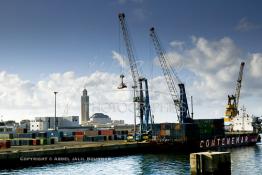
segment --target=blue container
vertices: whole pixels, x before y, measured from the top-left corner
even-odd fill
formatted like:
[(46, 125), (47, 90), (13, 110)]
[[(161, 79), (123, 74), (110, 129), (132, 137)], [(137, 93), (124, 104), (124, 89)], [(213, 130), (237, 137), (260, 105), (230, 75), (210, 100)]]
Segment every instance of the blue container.
[(49, 138), (54, 137), (58, 137), (59, 135), (58, 131), (47, 131), (47, 137)]
[(23, 133), (19, 134), (15, 134), (14, 137), (15, 138), (35, 138), (36, 136), (36, 134), (34, 133)]

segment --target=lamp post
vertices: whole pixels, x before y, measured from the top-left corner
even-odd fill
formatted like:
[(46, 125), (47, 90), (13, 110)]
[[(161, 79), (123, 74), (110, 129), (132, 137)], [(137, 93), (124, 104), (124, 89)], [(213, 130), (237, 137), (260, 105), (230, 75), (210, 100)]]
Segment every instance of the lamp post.
[(56, 112), (56, 94), (59, 93), (55, 91), (54, 93), (55, 95), (55, 122), (54, 120), (55, 132), (57, 129), (57, 125)]

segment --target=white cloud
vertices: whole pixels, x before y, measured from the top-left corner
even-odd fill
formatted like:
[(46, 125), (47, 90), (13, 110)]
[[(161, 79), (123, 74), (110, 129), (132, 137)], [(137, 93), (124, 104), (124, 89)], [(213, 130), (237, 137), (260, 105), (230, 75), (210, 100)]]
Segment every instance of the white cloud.
[(245, 17), (244, 17), (242, 18), (241, 18), (236, 27), (236, 30), (241, 31), (243, 32), (248, 31), (255, 29), (260, 29), (261, 27), (261, 25), (257, 24), (256, 24), (250, 21)]
[(185, 43), (181, 41), (174, 41), (170, 42), (170, 45), (175, 48), (182, 49), (183, 49)]
[[(0, 71), (0, 100), (1, 110), (0, 115), (4, 115), (4, 119), (13, 119), (20, 120), (26, 118), (32, 118), (36, 116), (54, 115), (54, 91), (58, 91), (57, 100), (57, 112), (59, 116), (64, 115), (65, 108), (68, 106), (69, 115), (80, 115), (80, 99), (83, 88), (86, 88), (90, 97), (91, 107), (90, 105), (91, 114), (97, 112), (102, 112), (108, 114), (114, 119), (123, 119), (129, 123), (133, 122), (133, 108), (132, 99), (133, 93), (131, 88), (132, 84), (130, 74), (124, 79), (128, 86), (127, 90), (118, 90), (117, 87), (120, 81), (119, 75), (111, 73), (98, 71), (86, 76), (78, 76), (72, 71), (61, 73), (54, 73), (44, 77), (34, 84), (29, 81), (23, 80), (17, 75), (8, 73), (4, 71)], [(192, 41), (193, 46), (189, 48), (184, 47), (178, 51), (174, 48), (171, 52), (167, 53), (170, 60), (175, 68), (180, 67), (177, 72), (179, 76), (185, 84), (188, 100), (192, 94), (194, 96), (195, 118), (217, 118), (223, 116), (227, 99), (227, 95), (234, 92), (239, 69), (240, 62), (244, 60), (246, 63), (241, 94), (240, 105), (246, 104), (246, 99), (249, 99), (247, 103), (253, 107), (251, 113), (261, 115), (261, 107), (253, 108), (256, 104), (252, 99), (262, 97), (262, 74), (261, 70), (262, 64), (262, 54), (258, 53), (246, 55), (242, 52), (230, 38), (224, 38), (214, 41), (210, 41), (204, 38), (199, 37), (195, 37)], [(163, 76), (158, 76), (149, 80), (151, 106), (154, 114), (156, 122), (176, 122), (176, 117), (175, 109), (170, 96), (165, 80)], [(126, 66), (126, 62), (122, 63), (123, 57), (113, 50), (113, 59), (117, 60), (120, 65)], [(248, 110), (250, 106), (246, 106)]]
[[(173, 65), (177, 71), (180, 78), (185, 83), (188, 96), (194, 95), (194, 101), (197, 108), (196, 113), (200, 117), (208, 118), (212, 116), (213, 118), (222, 117), (224, 114), (225, 106), (227, 102), (227, 94), (234, 94), (236, 86), (236, 81), (238, 77), (239, 67), (241, 62), (245, 60), (246, 64), (244, 71), (243, 83), (241, 91), (241, 97), (240, 104), (245, 104), (245, 97), (252, 95), (255, 97), (262, 96), (261, 88), (262, 84), (262, 74), (261, 70), (262, 64), (261, 54), (251, 54), (251, 57), (247, 57), (247, 54), (243, 53), (237, 46), (231, 38), (227, 37), (214, 41), (210, 41), (201, 37), (192, 37), (192, 42), (193, 46), (190, 48), (183, 47), (183, 49), (176, 47), (174, 47), (172, 51), (166, 54), (173, 63)], [(258, 114), (262, 110), (255, 110), (253, 114)]]
[(260, 53), (255, 53), (257, 54), (253, 54), (251, 57), (250, 65), (251, 73), (255, 78), (262, 78), (262, 54)]
[(118, 62), (118, 63), (122, 68), (126, 68), (128, 66), (128, 62), (127, 58), (123, 56), (117, 52), (116, 51), (112, 51), (112, 58)]

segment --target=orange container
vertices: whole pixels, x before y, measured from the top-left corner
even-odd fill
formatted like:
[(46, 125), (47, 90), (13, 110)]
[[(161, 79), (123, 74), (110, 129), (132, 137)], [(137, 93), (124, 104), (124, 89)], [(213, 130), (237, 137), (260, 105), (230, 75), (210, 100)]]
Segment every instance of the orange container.
[(160, 136), (166, 136), (166, 134), (165, 130), (160, 130)]
[(75, 135), (75, 141), (83, 141), (84, 135)]

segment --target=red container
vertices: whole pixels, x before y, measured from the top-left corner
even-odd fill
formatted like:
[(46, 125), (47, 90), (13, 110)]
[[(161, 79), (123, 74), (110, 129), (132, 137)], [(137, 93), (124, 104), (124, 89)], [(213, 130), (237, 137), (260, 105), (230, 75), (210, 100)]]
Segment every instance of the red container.
[(9, 140), (0, 140), (0, 149), (4, 149), (12, 147), (11, 146), (11, 141)]
[(84, 135), (84, 132), (82, 131), (77, 131), (73, 132), (73, 134), (74, 136), (79, 135)]
[(113, 130), (99, 130), (98, 134), (99, 132), (99, 135), (109, 136), (113, 135), (114, 131), (113, 133)]

